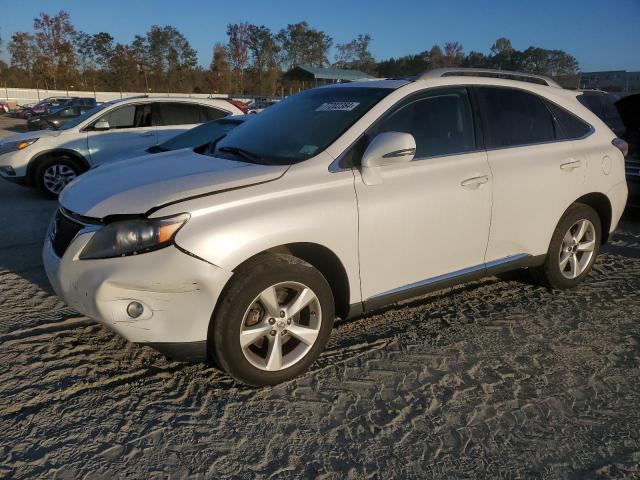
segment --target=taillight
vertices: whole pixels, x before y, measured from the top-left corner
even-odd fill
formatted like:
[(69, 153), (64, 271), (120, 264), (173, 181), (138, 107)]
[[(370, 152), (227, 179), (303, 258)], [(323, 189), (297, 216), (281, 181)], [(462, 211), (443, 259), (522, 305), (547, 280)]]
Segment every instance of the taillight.
[(612, 144), (620, 150), (625, 158), (627, 157), (629, 149), (627, 142), (619, 138), (615, 138), (612, 140)]

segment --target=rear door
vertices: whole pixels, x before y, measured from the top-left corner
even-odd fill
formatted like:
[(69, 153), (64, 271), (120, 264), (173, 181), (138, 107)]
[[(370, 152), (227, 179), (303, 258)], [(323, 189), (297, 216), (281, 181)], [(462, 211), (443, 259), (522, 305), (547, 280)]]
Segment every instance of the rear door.
[(585, 176), (586, 167), (584, 158), (577, 154), (572, 141), (565, 139), (545, 100), (530, 92), (514, 88), (494, 87), (476, 87), (475, 91), (482, 119), (489, 164), (493, 175), (493, 201), (491, 226), (486, 256), (486, 263), (504, 260), (517, 255), (541, 255), (546, 253), (553, 232), (562, 214), (580, 195)]
[[(152, 126), (151, 109), (151, 104), (147, 103), (139, 104), (129, 104), (117, 107), (106, 112), (102, 115), (87, 128), (88, 138), (88, 146), (92, 164), (99, 164), (110, 161), (133, 157), (145, 154), (146, 149), (157, 144), (156, 128)], [(101, 120), (108, 121), (109, 130), (95, 130), (95, 124)]]
[(217, 119), (228, 115), (228, 112), (218, 109), (194, 103), (182, 102), (172, 102), (168, 101), (154, 104), (154, 123), (157, 129), (159, 143), (162, 143), (171, 138), (204, 122)]

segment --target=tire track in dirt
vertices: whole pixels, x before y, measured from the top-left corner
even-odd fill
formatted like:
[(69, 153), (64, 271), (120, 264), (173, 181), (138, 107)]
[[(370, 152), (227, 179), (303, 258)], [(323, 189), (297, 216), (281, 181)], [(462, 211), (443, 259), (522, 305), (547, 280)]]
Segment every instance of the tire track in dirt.
[(640, 230), (636, 223), (624, 223), (598, 262), (588, 282), (572, 292), (550, 292), (514, 277), (489, 278), (410, 301), (359, 319), (338, 323), (326, 351), (306, 374), (285, 384), (265, 389), (244, 388), (211, 367), (173, 363), (149, 349), (130, 345), (103, 327), (73, 312), (42, 287), (43, 273), (0, 272), (0, 416), (3, 428), (0, 444), (0, 475), (13, 478), (102, 476), (146, 478), (172, 476), (251, 478), (420, 478), (431, 477), (620, 478), (637, 476), (640, 459), (640, 326), (640, 260), (636, 255)]

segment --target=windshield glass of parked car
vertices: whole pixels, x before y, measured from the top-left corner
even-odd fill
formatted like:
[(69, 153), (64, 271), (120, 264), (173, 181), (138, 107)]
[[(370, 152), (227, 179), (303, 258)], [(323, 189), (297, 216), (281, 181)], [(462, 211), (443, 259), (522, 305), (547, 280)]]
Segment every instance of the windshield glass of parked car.
[(305, 160), (323, 151), (361, 117), (383, 98), (390, 93), (390, 89), (371, 87), (323, 87), (305, 91), (275, 104), (253, 118), (240, 128), (235, 129), (216, 144), (215, 155), (226, 158), (236, 158), (240, 156), (255, 163), (287, 165)]
[(61, 130), (65, 130), (73, 128), (79, 125), (86, 120), (92, 116), (96, 113), (111, 105), (107, 103), (104, 103), (93, 108), (87, 111), (78, 117), (67, 122), (58, 129)]
[(192, 148), (208, 144), (217, 140), (224, 136), (234, 128), (243, 122), (243, 120), (237, 119), (226, 118), (205, 123), (176, 136), (163, 143), (158, 146), (160, 151), (167, 151), (185, 148)]

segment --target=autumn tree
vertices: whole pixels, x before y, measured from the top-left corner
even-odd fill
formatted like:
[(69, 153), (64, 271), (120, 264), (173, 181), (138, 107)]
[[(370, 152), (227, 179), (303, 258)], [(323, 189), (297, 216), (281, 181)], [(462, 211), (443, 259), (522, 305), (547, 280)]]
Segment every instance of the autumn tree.
[(249, 46), (250, 26), (247, 22), (236, 24), (228, 24), (227, 28), (228, 44), (227, 50), (229, 62), (232, 74), (232, 79), (234, 88), (238, 93), (242, 94), (244, 90), (244, 81), (245, 73), (247, 69), (249, 60)]
[(213, 48), (213, 56), (208, 77), (208, 82), (213, 93), (227, 93), (231, 91), (232, 83), (230, 66), (228, 60), (228, 53), (226, 47), (220, 43), (216, 43)]
[(256, 93), (263, 94), (274, 94), (276, 83), (281, 73), (278, 62), (279, 47), (274, 36), (269, 28), (264, 26), (249, 25), (248, 47), (250, 53), (251, 71), (255, 78), (253, 91)]
[(73, 41), (75, 30), (70, 21), (69, 14), (61, 10), (57, 15), (53, 16), (43, 13), (38, 17), (34, 19), (34, 27), (36, 44), (38, 48), (38, 54), (37, 61), (44, 76), (52, 80), (55, 89), (60, 81), (67, 84), (72, 81), (76, 75), (76, 62)]

